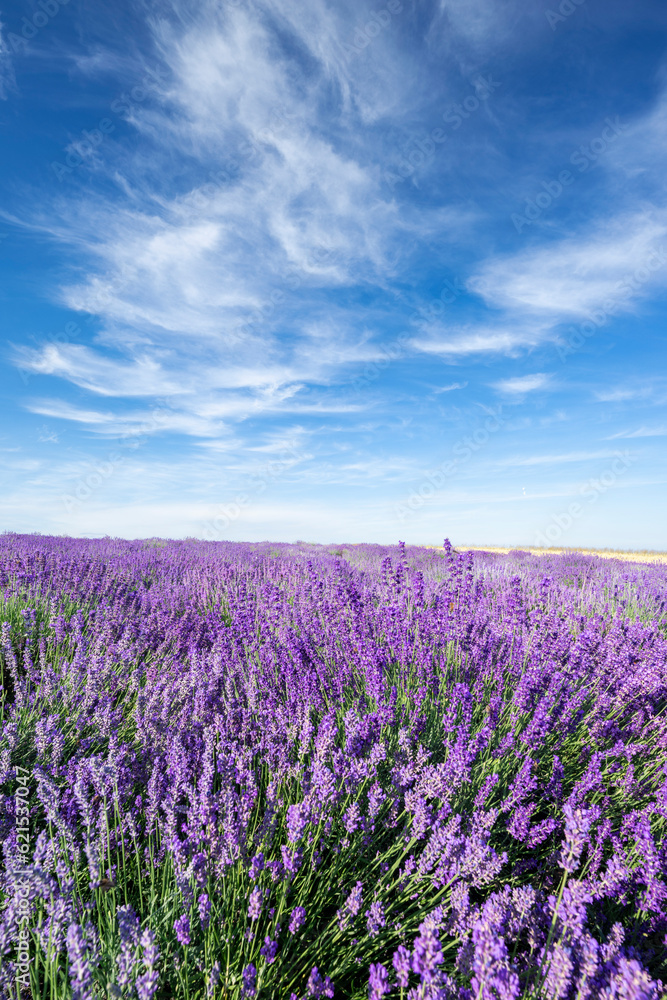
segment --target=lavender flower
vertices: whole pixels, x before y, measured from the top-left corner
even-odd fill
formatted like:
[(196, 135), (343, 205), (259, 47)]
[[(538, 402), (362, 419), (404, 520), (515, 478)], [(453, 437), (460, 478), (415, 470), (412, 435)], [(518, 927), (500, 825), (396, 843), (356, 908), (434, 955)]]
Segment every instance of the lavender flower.
[(593, 824), (600, 817), (600, 808), (596, 806), (589, 809), (574, 808), (568, 803), (564, 803), (563, 811), (565, 818), (565, 842), (562, 849), (559, 864), (568, 872), (572, 872), (577, 868), (580, 856), (587, 842), (589, 832)]
[(310, 809), (307, 803), (303, 802), (291, 806), (287, 808), (286, 822), (289, 840), (293, 843), (297, 843), (301, 838), (310, 821)]
[(147, 927), (141, 935), (140, 942), (142, 953), (143, 963), (146, 967), (146, 972), (138, 977), (135, 984), (139, 1000), (151, 1000), (157, 988), (159, 974), (156, 967), (159, 957), (159, 951), (155, 943), (155, 933)]
[(653, 981), (636, 959), (628, 959), (621, 957), (619, 961), (618, 970), (614, 978), (615, 995), (630, 1000), (657, 1000), (661, 993), (661, 984)]
[(189, 946), (191, 942), (190, 931), (190, 919), (188, 914), (182, 914), (174, 923), (174, 930), (179, 944), (184, 947)]
[(74, 1000), (92, 1000), (92, 973), (85, 939), (81, 927), (78, 923), (74, 922), (68, 926), (66, 941), (69, 964), (69, 976)]
[[(0, 997), (9, 996), (24, 947), (23, 920), (44, 914), (35, 938), (54, 968), (63, 966), (77, 1000), (91, 996), (104, 969), (112, 997), (155, 1000), (159, 987), (157, 940), (128, 905), (116, 908), (119, 936), (97, 935), (116, 896), (102, 892), (120, 879), (111, 862), (133, 847), (129, 871), (183, 900), (166, 975), (188, 971), (191, 994), (210, 999), (224, 991), (220, 966), (197, 943), (213, 925), (212, 897), (231, 877), (239, 892), (216, 894), (216, 921), (224, 954), (246, 952), (225, 988), (248, 996), (280, 994), (282, 951), (288, 963), (303, 961), (307, 948), (321, 969), (331, 943), (314, 936), (337, 906), (336, 969), (349, 960), (358, 986), (385, 936), (395, 953), (367, 970), (370, 997), (404, 991), (410, 1000), (507, 1000), (528, 991), (556, 1000), (657, 1000), (665, 988), (657, 982), (666, 930), (667, 718), (665, 714), (665, 567), (600, 561), (585, 555), (467, 555), (401, 546), (396, 550), (361, 545), (334, 554), (326, 547), (97, 541), (0, 534), (0, 590), (13, 619), (1, 626), (5, 652), (5, 711), (0, 730)], [(298, 1000), (330, 994), (334, 985), (315, 968), (299, 980)], [(95, 892), (80, 896), (79, 876), (87, 865)], [(283, 947), (276, 921), (279, 906), (289, 933)], [(39, 762), (23, 780), (21, 761)], [(443, 971), (450, 953), (456, 984)]]
[(553, 946), (545, 962), (547, 969), (544, 986), (549, 997), (558, 1000), (567, 996), (572, 977), (574, 966), (571, 956), (571, 950), (559, 942)]
[(243, 996), (252, 997), (256, 995), (256, 968), (254, 964), (250, 963), (242, 970)]
[(379, 963), (375, 964), (371, 964), (369, 968), (369, 1000), (379, 1000), (391, 991), (388, 972), (384, 965)]
[(264, 943), (260, 950), (260, 954), (264, 957), (268, 965), (271, 965), (275, 960), (278, 950), (278, 944), (277, 940), (273, 940), (268, 936), (266, 936)]
[(216, 960), (209, 973), (207, 983), (207, 997), (212, 997), (215, 988), (220, 981), (221, 975), (221, 967), (220, 962)]
[(305, 921), (306, 913), (305, 907), (297, 906), (292, 911), (288, 927), (290, 934), (295, 934), (303, 925)]
[(359, 912), (362, 906), (363, 882), (358, 881), (355, 887), (350, 893), (347, 898), (342, 909), (337, 910), (338, 921), (340, 929), (343, 930), (349, 925), (350, 919), (356, 916)]
[(412, 965), (410, 951), (401, 944), (393, 956), (392, 963), (397, 976), (398, 985), (402, 990), (408, 987), (409, 975)]
[(248, 918), (252, 921), (257, 920), (261, 914), (263, 903), (263, 894), (261, 889), (257, 886), (250, 892), (248, 911)]
[(370, 909), (366, 911), (367, 923), (367, 929), (368, 933), (371, 938), (377, 937), (386, 922), (383, 904), (380, 900), (372, 903)]
[(265, 859), (263, 853), (259, 852), (252, 859), (249, 871), (249, 877), (254, 880), (264, 868)]
[(319, 972), (317, 967), (313, 967), (310, 974), (307, 985), (308, 995), (316, 998), (323, 997), (330, 998), (334, 996), (334, 992), (332, 983), (330, 977), (327, 976), (323, 979)]
[(361, 812), (359, 804), (356, 802), (349, 806), (343, 816), (343, 824), (347, 832), (350, 834), (354, 833), (362, 824)]
[(201, 927), (203, 931), (207, 930), (210, 922), (211, 908), (211, 903), (207, 894), (201, 893), (198, 899), (198, 908)]
[(118, 906), (117, 913), (120, 938), (120, 950), (117, 960), (118, 975), (117, 980), (118, 984), (121, 988), (129, 986), (133, 978), (135, 961), (139, 935), (139, 920), (131, 905)]
[(414, 941), (412, 957), (412, 970), (422, 978), (427, 984), (435, 981), (437, 973), (437, 968), (444, 960), (437, 931), (428, 921), (424, 921), (419, 927), (420, 934)]

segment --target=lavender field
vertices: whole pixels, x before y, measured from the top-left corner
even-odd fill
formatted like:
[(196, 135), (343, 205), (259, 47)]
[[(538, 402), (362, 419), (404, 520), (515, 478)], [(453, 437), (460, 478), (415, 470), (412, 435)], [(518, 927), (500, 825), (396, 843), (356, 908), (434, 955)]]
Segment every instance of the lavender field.
[(0, 535), (2, 649), (0, 987), (1, 998), (292, 998), (610, 998), (658, 1000), (667, 981), (667, 567), (624, 563), (589, 556), (456, 553), (447, 541), (442, 549), (102, 540)]

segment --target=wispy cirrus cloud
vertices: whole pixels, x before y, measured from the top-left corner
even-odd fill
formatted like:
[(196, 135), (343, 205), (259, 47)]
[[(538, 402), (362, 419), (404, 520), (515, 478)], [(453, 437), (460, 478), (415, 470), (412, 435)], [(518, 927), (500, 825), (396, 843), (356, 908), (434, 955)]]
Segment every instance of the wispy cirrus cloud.
[[(186, 23), (166, 19), (150, 22), (161, 63), (150, 102), (135, 106), (127, 118), (138, 139), (135, 144), (111, 143), (97, 166), (122, 192), (117, 199), (65, 190), (50, 212), (45, 204), (31, 223), (87, 257), (87, 276), (62, 287), (61, 300), (71, 309), (96, 315), (102, 321), (98, 351), (78, 344), (21, 351), (18, 361), (27, 370), (63, 378), (90, 391), (110, 396), (205, 393), (326, 382), (343, 366), (364, 358), (351, 335), (323, 337), (312, 317), (324, 292), (354, 284), (382, 285), (393, 266), (390, 251), (396, 236), (396, 208), (379, 193), (377, 171), (323, 135), (321, 101), (330, 82), (350, 75), (339, 46), (323, 44), (319, 31), (332, 20), (324, 5), (314, 7), (302, 21), (293, 9), (275, 3), (269, 6), (304, 48), (298, 60), (266, 22), (241, 7), (202, 3)], [(184, 173), (178, 185), (164, 184), (165, 166), (180, 158)], [(80, 74), (109, 69), (108, 62), (77, 60)], [(329, 335), (338, 310), (329, 304)], [(319, 64), (319, 73), (304, 72), (309, 62)], [(109, 349), (126, 357), (109, 359)]]
[(550, 454), (527, 456), (528, 457), (518, 456), (501, 460), (496, 463), (498, 466), (515, 467), (548, 466), (584, 462), (584, 463), (618, 456), (619, 452), (607, 449), (594, 451), (576, 451), (560, 454)]
[(646, 399), (650, 398), (653, 393), (653, 386), (620, 386), (612, 389), (606, 389), (596, 390), (594, 394), (596, 399), (601, 402), (624, 402), (633, 400)]
[(537, 373), (505, 379), (494, 383), (493, 386), (497, 391), (505, 395), (512, 396), (521, 396), (527, 393), (539, 390), (544, 388), (550, 383), (550, 375), (543, 373)]
[[(667, 236), (667, 209), (662, 219), (655, 211), (649, 214), (620, 215), (598, 224), (593, 232), (569, 237), (540, 248), (529, 248), (511, 256), (489, 259), (469, 281), (469, 287), (492, 307), (511, 309), (541, 317), (548, 316), (555, 323), (562, 319), (584, 317), (606, 300), (615, 300), (619, 309), (623, 308), (621, 300), (631, 291), (623, 286), (630, 273), (656, 250)], [(667, 284), (667, 274), (656, 274), (656, 281), (662, 285)]]
[(453, 391), (458, 389), (462, 389), (467, 387), (468, 383), (467, 381), (463, 382), (454, 382), (450, 384), (443, 386), (438, 387), (434, 389), (434, 394), (440, 394)]
[(446, 328), (443, 323), (423, 324), (423, 334), (411, 339), (410, 346), (417, 352), (436, 355), (452, 360), (464, 358), (468, 356), (502, 354), (509, 356), (516, 356), (520, 350), (534, 346), (541, 341), (539, 325), (535, 328), (515, 329), (483, 327)]
[(621, 431), (608, 436), (606, 440), (646, 438), (667, 436), (667, 424), (655, 427), (647, 427), (643, 426), (637, 429), (630, 431)]

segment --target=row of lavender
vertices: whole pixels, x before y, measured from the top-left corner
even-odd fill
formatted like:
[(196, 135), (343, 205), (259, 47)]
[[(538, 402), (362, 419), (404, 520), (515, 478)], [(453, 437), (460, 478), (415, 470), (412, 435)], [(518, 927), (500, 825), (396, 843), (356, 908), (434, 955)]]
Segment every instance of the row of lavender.
[(660, 998), (667, 975), (667, 697), (667, 572), (661, 567), (629, 566), (588, 557), (474, 556), (443, 549), (245, 545), (228, 543), (95, 541), (0, 535), (2, 650), (2, 729), (0, 735), (0, 997), (212, 998), (398, 997), (407, 998)]

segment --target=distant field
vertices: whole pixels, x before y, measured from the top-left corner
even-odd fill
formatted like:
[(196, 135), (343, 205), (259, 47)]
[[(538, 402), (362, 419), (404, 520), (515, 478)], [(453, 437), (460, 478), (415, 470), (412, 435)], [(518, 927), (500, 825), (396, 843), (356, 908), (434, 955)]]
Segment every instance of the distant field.
[(605, 558), (635, 562), (667, 564), (667, 552), (640, 550), (642, 551), (623, 551), (604, 549), (600, 550), (576, 548), (524, 548), (518, 546), (514, 548), (491, 546), (478, 546), (458, 545), (458, 551), (483, 551), (504, 554), (519, 550), (529, 552), (534, 555), (555, 555), (567, 552), (574, 552), (584, 555), (593, 555)]

